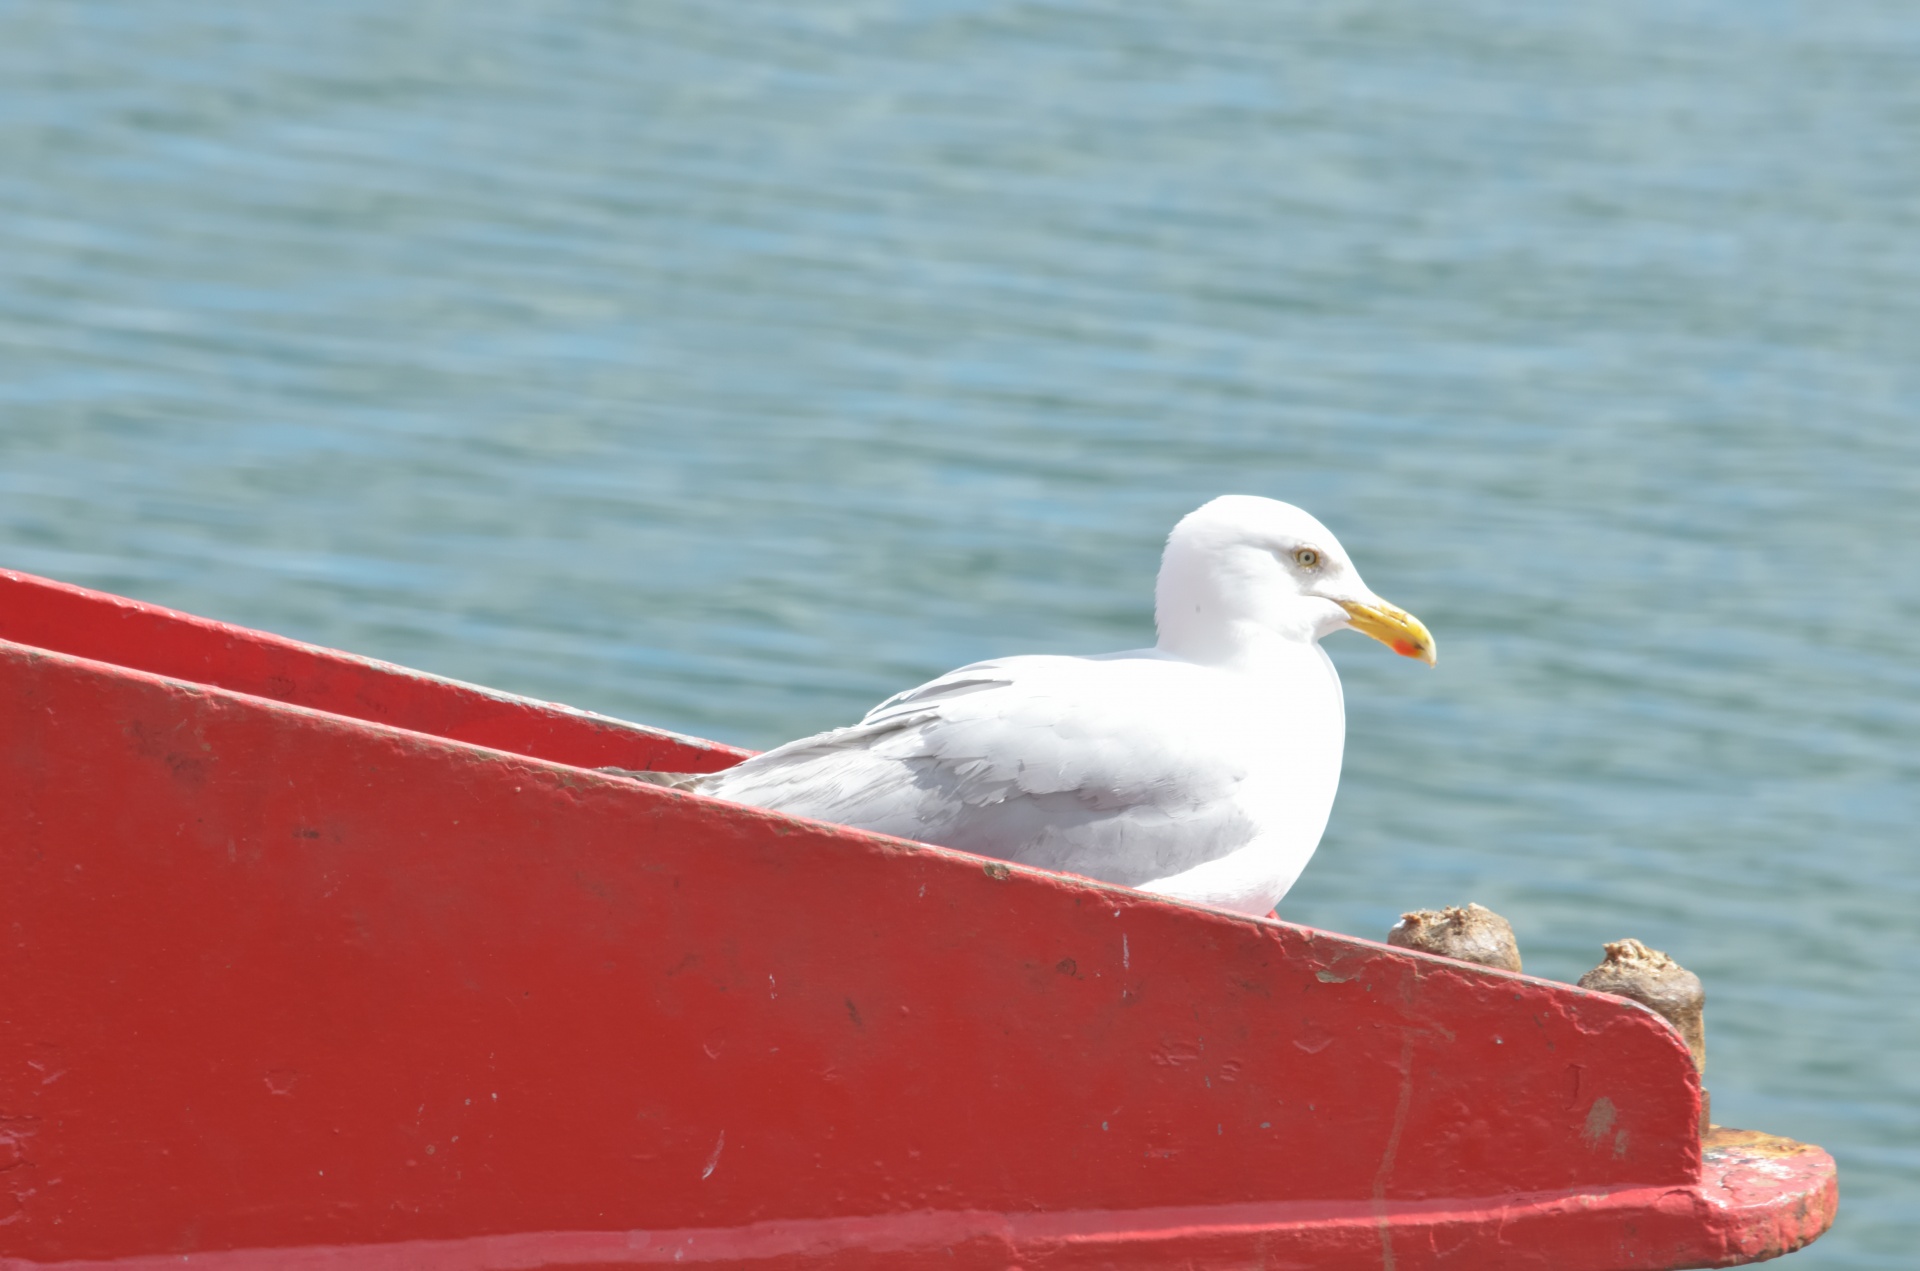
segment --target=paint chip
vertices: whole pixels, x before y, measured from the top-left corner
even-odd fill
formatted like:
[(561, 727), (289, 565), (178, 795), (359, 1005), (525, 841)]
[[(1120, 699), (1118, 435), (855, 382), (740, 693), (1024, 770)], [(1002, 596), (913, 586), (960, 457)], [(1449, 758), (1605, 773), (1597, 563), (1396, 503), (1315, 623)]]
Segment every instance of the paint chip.
[(1581, 1135), (1589, 1147), (1597, 1147), (1602, 1139), (1608, 1136), (1614, 1127), (1617, 1115), (1615, 1104), (1608, 1098), (1603, 1096), (1596, 1099), (1591, 1107)]

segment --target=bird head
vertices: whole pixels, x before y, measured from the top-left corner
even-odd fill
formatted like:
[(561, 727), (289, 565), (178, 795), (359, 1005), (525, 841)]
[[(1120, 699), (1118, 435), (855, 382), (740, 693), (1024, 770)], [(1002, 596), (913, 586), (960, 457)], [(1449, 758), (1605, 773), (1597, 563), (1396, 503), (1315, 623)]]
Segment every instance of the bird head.
[(1292, 504), (1255, 496), (1229, 495), (1214, 499), (1183, 518), (1169, 535), (1156, 588), (1156, 621), (1161, 649), (1202, 662), (1229, 661), (1275, 638), (1307, 643), (1349, 627), (1390, 646), (1396, 653), (1435, 664), (1435, 638), (1417, 618), (1382, 599), (1368, 588), (1338, 540), (1314, 517)]

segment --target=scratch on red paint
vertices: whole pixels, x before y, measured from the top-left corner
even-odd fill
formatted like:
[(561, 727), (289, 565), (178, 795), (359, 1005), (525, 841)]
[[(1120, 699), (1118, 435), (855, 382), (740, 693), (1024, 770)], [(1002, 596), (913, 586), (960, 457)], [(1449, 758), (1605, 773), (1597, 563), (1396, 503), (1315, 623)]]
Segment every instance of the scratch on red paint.
[(1411, 1105), (1413, 1070), (1411, 1066), (1413, 1035), (1403, 1035), (1399, 1064), (1400, 1078), (1398, 1097), (1394, 1117), (1373, 1187), (1373, 1204), (1380, 1235), (1383, 1271), (1396, 1271), (1390, 1220), (1386, 1212), (1385, 1195)]

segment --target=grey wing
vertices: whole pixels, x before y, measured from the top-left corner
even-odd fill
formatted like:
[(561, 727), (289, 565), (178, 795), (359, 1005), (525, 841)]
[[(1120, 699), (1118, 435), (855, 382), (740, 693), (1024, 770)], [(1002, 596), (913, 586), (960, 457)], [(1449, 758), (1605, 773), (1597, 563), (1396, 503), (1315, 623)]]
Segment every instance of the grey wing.
[(1232, 796), (1248, 774), (1230, 756), (1194, 749), (1189, 734), (1180, 745), (1150, 704), (1127, 699), (1128, 681), (1111, 673), (1109, 659), (1025, 657), (971, 665), (880, 703), (859, 724), (790, 743), (709, 778), (698, 789), (717, 797), (1133, 886), (1169, 876), (1245, 845), (1255, 832)]

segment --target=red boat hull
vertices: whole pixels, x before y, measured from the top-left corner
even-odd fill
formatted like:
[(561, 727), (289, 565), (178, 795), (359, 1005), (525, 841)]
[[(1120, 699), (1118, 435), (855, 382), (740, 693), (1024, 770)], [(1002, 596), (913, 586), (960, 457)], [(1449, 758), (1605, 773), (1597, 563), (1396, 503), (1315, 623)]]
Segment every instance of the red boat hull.
[(0, 893), (6, 990), (0, 1032), (0, 1264), (254, 1267), (850, 1266), (1588, 1268), (1723, 1266), (1786, 1252), (1825, 1230), (1836, 1200), (1832, 1161), (1820, 1150), (1754, 1135), (1700, 1142), (1701, 1093), (1685, 1045), (1658, 1015), (1603, 994), (646, 786), (578, 765), (720, 767), (741, 753), (17, 575), (0, 575)]

